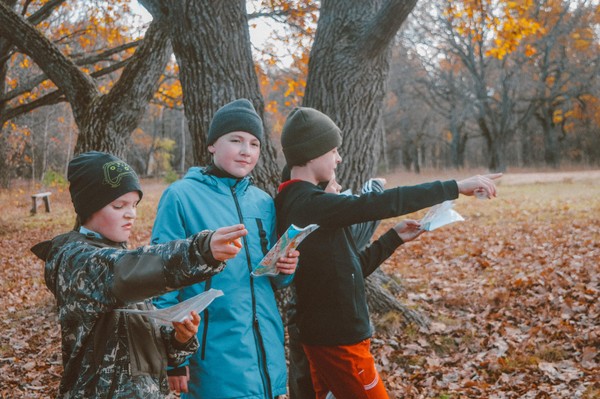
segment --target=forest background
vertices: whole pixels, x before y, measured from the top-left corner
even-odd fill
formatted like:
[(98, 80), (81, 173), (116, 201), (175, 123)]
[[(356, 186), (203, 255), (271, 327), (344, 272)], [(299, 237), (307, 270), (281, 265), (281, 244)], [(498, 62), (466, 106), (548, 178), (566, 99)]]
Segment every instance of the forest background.
[[(181, 175), (190, 165), (206, 163), (208, 156), (202, 139), (213, 111), (225, 102), (219, 96), (232, 96), (236, 90), (256, 102), (272, 139), (263, 158), (274, 165), (266, 173), (277, 174), (284, 161), (277, 150), (282, 123), (295, 105), (330, 107), (327, 102), (337, 101), (330, 113), (348, 134), (342, 149), (350, 156), (347, 169), (355, 170), (340, 177), (349, 186), (374, 174), (401, 168), (418, 172), (424, 168), (483, 168), (496, 171), (518, 168), (594, 167), (600, 162), (600, 82), (598, 1), (440, 1), (417, 5), (401, 28), (396, 26), (385, 52), (386, 70), (361, 58), (351, 61), (340, 43), (334, 43), (340, 54), (325, 61), (310, 52), (319, 20), (319, 2), (281, 1), (249, 2), (247, 17), (250, 31), (272, 31), (266, 40), (252, 42), (251, 65), (260, 91), (249, 88), (220, 90), (214, 85), (236, 85), (219, 76), (209, 76), (192, 87), (212, 98), (192, 103), (193, 93), (183, 96), (178, 64), (165, 38), (156, 39), (137, 10), (134, 14), (129, 1), (88, 2), (58, 1), (6, 1), (19, 13), (32, 16), (38, 31), (54, 43), (87, 77), (91, 77), (105, 102), (113, 101), (119, 112), (103, 104), (85, 110), (90, 116), (71, 110), (65, 88), (58, 87), (26, 52), (35, 52), (35, 46), (20, 51), (3, 38), (0, 56), (4, 85), (0, 92), (0, 183), (6, 188), (14, 178), (34, 179), (48, 184), (62, 180), (73, 151), (100, 145), (125, 157), (142, 176)], [(158, 83), (150, 82), (137, 95), (148, 99), (116, 101), (124, 79), (119, 77), (145, 34), (154, 51), (168, 54), (142, 62), (160, 64), (150, 72)], [(223, 67), (217, 54), (213, 59), (196, 61), (204, 64), (202, 72), (222, 68), (224, 73), (243, 75), (247, 65), (235, 59)], [(98, 137), (108, 128), (125, 137), (108, 146), (99, 139), (86, 139), (88, 130)], [(382, 87), (375, 102), (341, 105), (369, 92), (371, 84)], [(314, 71), (333, 69), (330, 75), (314, 74), (311, 97), (303, 102), (311, 61)], [(346, 70), (360, 68), (379, 77), (371, 81), (353, 76)], [(318, 89), (339, 92), (336, 97), (314, 100)], [(87, 122), (95, 115), (120, 126), (106, 128), (107, 122)], [(360, 113), (377, 115), (371, 121), (354, 121)], [(132, 117), (116, 115), (129, 108), (138, 112)], [(41, 63), (49, 64), (52, 56), (40, 51)], [(364, 29), (358, 19), (344, 22)], [(322, 83), (329, 76), (338, 87)], [(215, 19), (223, 9), (204, 16)], [(188, 120), (184, 111), (184, 96), (188, 102)], [(356, 152), (362, 155), (360, 162), (352, 161)], [(79, 101), (93, 98), (71, 96)], [(6, 30), (17, 30), (5, 22)], [(351, 116), (338, 115), (346, 109)], [(190, 47), (201, 43), (182, 43)]]
[[(29, 245), (72, 227), (65, 177), (66, 166), (74, 153), (92, 149), (109, 151), (126, 158), (143, 177), (147, 190), (134, 245), (146, 244), (157, 200), (166, 184), (178, 178), (189, 166), (207, 164), (205, 137), (209, 121), (219, 106), (237, 97), (248, 97), (264, 118), (268, 135), (255, 176), (258, 184), (273, 193), (282, 164), (278, 143), (284, 118), (295, 105), (315, 106), (330, 115), (344, 131), (342, 184), (355, 189), (368, 177), (384, 174), (392, 184), (411, 184), (434, 178), (457, 178), (474, 172), (505, 171), (501, 199), (496, 202), (466, 202), (461, 211), (470, 221), (425, 237), (390, 259), (369, 289), (370, 305), (377, 317), (376, 356), (392, 393), (398, 397), (596, 397), (600, 390), (598, 379), (599, 313), (599, 206), (597, 168), (600, 161), (599, 58), (600, 11), (598, 1), (494, 1), (472, 0), (422, 2), (393, 0), (259, 1), (141, 0), (153, 19), (142, 19), (131, 1), (0, 0), (0, 166), (1, 285), (6, 292), (0, 308), (7, 316), (2, 322), (0, 393), (5, 397), (52, 397), (61, 370), (56, 316), (39, 267), (28, 251)], [(51, 191), (52, 213), (27, 217), (32, 192)], [(267, 41), (251, 43), (249, 32), (267, 24), (273, 28)], [(512, 173), (533, 170), (554, 172), (529, 178)], [(583, 171), (565, 175), (565, 170)]]

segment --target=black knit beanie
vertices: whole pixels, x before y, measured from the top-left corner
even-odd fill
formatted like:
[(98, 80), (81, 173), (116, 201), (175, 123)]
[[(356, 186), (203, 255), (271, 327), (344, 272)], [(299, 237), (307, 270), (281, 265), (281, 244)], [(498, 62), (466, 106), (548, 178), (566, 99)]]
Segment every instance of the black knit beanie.
[(236, 131), (241, 131), (249, 133), (255, 136), (258, 140), (262, 142), (263, 134), (263, 125), (262, 121), (251, 102), (246, 99), (238, 99), (223, 106), (217, 110), (211, 122), (208, 133), (207, 145), (212, 145), (220, 137), (226, 134)]
[(302, 165), (311, 160), (318, 157), (335, 148), (340, 146), (342, 142), (341, 131), (337, 125), (326, 115), (316, 109), (305, 107), (298, 107), (293, 110), (287, 118), (282, 130), (281, 141), (283, 151), (288, 168), (298, 165)]
[(96, 151), (83, 153), (72, 159), (68, 166), (68, 172), (67, 176), (70, 183), (69, 189), (75, 210), (80, 219), (81, 223), (85, 223), (90, 216), (124, 194), (134, 191), (138, 191), (141, 199), (143, 195), (138, 177), (133, 169), (126, 163), (120, 159), (110, 154)]

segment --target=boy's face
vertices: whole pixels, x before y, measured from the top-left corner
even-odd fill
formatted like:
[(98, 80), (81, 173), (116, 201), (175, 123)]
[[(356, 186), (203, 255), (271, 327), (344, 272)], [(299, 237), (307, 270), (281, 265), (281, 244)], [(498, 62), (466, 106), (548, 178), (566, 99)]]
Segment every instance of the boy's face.
[(114, 242), (124, 242), (128, 241), (136, 216), (136, 210), (140, 197), (138, 191), (132, 191), (121, 196), (93, 214), (83, 226), (93, 231)]
[(260, 141), (253, 135), (249, 133), (240, 131), (236, 131), (224, 135), (218, 138), (216, 142), (208, 147), (210, 153), (213, 154), (213, 161), (216, 166), (228, 173), (237, 178), (243, 178), (252, 172), (259, 158), (260, 152)]
[(342, 160), (341, 156), (340, 156), (336, 147), (332, 150), (318, 157), (313, 159), (308, 163), (317, 182), (326, 181), (330, 181), (335, 178), (335, 170), (337, 166)]

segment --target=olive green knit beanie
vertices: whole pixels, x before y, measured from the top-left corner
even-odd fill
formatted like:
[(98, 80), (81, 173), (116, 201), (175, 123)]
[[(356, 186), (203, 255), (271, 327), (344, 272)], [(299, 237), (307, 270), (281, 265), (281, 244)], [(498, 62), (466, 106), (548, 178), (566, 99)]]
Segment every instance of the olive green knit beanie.
[(283, 151), (288, 167), (302, 165), (311, 160), (316, 158), (341, 145), (342, 142), (341, 131), (337, 125), (326, 115), (315, 109), (307, 107), (298, 107), (293, 110), (287, 118), (282, 130), (281, 141)]

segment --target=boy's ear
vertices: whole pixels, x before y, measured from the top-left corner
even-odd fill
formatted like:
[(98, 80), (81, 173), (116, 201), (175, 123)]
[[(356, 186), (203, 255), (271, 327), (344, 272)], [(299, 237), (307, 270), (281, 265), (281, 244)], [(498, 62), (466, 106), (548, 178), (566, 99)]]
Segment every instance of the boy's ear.
[(208, 147), (208, 151), (212, 154), (214, 154), (215, 150), (215, 149), (214, 145), (209, 145)]

